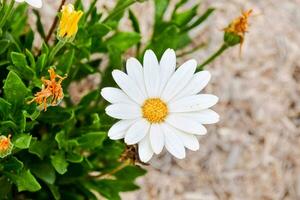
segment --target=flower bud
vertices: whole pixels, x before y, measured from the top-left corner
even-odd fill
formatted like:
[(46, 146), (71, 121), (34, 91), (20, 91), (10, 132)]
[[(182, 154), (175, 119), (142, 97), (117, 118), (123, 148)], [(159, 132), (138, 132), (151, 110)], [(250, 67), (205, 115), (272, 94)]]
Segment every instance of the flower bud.
[(74, 7), (72, 4), (68, 4), (68, 5), (63, 6), (61, 12), (62, 13), (60, 21), (58, 33), (58, 38), (61, 40), (65, 40), (63, 39), (70, 40), (74, 39), (78, 30), (78, 25), (79, 21), (83, 14), (83, 12), (81, 11), (76, 11), (75, 12)]

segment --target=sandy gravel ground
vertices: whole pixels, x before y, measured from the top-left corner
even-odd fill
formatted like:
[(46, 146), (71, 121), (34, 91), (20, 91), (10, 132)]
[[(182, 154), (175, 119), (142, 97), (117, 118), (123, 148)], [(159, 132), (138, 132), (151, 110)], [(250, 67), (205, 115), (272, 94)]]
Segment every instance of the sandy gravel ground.
[[(300, 0), (202, 0), (203, 10), (210, 5), (217, 8), (216, 12), (206, 25), (193, 34), (198, 37), (195, 42), (209, 39), (210, 43), (206, 48), (186, 57), (186, 59), (193, 57), (200, 62), (213, 52), (220, 44), (222, 40), (222, 34), (221, 29), (227, 25), (229, 21), (239, 14), (241, 10), (252, 8), (255, 14), (251, 19), (251, 27), (243, 47), (242, 58), (239, 57), (238, 47), (229, 50), (207, 68), (213, 75), (212, 81), (206, 91), (220, 96), (220, 103), (214, 108), (221, 116), (220, 124), (207, 126), (209, 130), (207, 135), (199, 138), (201, 146), (200, 150), (196, 152), (188, 152), (186, 160), (175, 160), (168, 154), (164, 154), (152, 160), (151, 165), (147, 167), (148, 174), (137, 181), (142, 188), (138, 191), (123, 195), (123, 199), (128, 200), (268, 200), (295, 200), (300, 199), (300, 40)], [(143, 23), (143, 33), (145, 37), (151, 33), (147, 27), (151, 23), (152, 3), (145, 3), (135, 6), (135, 12)], [(46, 7), (44, 13), (50, 20), (54, 12)], [(191, 0), (191, 4), (200, 2), (196, 0)], [(49, 0), (54, 8), (53, 0)], [(112, 4), (112, 0), (105, 3)], [(138, 12), (142, 9), (144, 14)], [(177, 0), (171, 0), (173, 4)]]

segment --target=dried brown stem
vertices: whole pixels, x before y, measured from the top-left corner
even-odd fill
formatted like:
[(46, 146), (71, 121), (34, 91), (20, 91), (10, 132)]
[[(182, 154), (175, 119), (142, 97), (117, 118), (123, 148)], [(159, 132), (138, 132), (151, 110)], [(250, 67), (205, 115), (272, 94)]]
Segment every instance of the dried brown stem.
[[(58, 17), (57, 14), (52, 24), (48, 33), (46, 37), (45, 42), (47, 44), (51, 38), (52, 35), (55, 29), (58, 22)], [(57, 12), (58, 13), (59, 13), (66, 1), (67, 0), (62, 0)]]

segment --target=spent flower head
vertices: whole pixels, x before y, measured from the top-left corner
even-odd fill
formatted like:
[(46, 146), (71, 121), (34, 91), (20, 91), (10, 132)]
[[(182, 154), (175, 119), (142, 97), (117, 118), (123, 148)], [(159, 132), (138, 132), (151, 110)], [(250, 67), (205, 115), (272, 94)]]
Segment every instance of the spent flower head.
[(0, 138), (0, 158), (3, 158), (10, 154), (11, 154), (11, 152), (13, 148), (13, 144), (10, 139), (11, 137), (11, 135), (8, 136), (8, 137), (1, 135)]
[(61, 85), (62, 81), (68, 76), (62, 77), (56, 74), (53, 68), (50, 68), (48, 71), (50, 75), (50, 80), (48, 80), (43, 77), (41, 79), (43, 83), (41, 91), (36, 93), (34, 98), (30, 101), (28, 103), (36, 102), (36, 103), (40, 104), (40, 109), (46, 111), (48, 106), (54, 106), (58, 105), (63, 98), (64, 96), (63, 90)]
[(78, 30), (78, 25), (79, 21), (83, 14), (83, 12), (81, 11), (76, 11), (75, 12), (74, 7), (72, 4), (68, 4), (68, 5), (63, 6), (61, 12), (62, 13), (59, 26), (58, 34), (58, 38), (61, 39), (71, 40), (75, 37)]
[(240, 43), (241, 47), (244, 41), (245, 35), (248, 30), (249, 26), (249, 21), (248, 23), (249, 17), (253, 11), (251, 8), (250, 10), (243, 12), (242, 12), (241, 16), (240, 16), (232, 21), (229, 25), (229, 26), (224, 29), (225, 33), (224, 38), (225, 42), (230, 46), (233, 46)]

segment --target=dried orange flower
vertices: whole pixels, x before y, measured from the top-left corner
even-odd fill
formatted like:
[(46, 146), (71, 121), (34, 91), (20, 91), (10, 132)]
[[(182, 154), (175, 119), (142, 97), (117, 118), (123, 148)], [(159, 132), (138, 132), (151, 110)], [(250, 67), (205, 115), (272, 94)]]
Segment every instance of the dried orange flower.
[(232, 44), (233, 42), (232, 46), (238, 43), (240, 43), (242, 47), (242, 45), (244, 41), (245, 34), (248, 30), (249, 26), (248, 20), (253, 11), (251, 8), (250, 10), (243, 12), (242, 11), (242, 15), (232, 21), (227, 28), (224, 29), (225, 33), (233, 34), (233, 36), (237, 36), (238, 37), (238, 41), (236, 40), (231, 40)]
[(43, 83), (42, 89), (41, 91), (36, 93), (34, 98), (30, 101), (28, 103), (36, 102), (36, 103), (40, 104), (40, 109), (46, 111), (48, 106), (56, 106), (62, 100), (64, 96), (63, 91), (61, 84), (62, 82), (66, 77), (62, 77), (56, 74), (53, 68), (50, 68), (48, 71), (50, 75), (50, 80), (48, 80), (43, 77), (41, 79)]
[(0, 158), (3, 158), (10, 154), (11, 154), (12, 148), (13, 150), (13, 145), (10, 139), (11, 137), (11, 135), (8, 136), (8, 137), (1, 135), (0, 138)]

